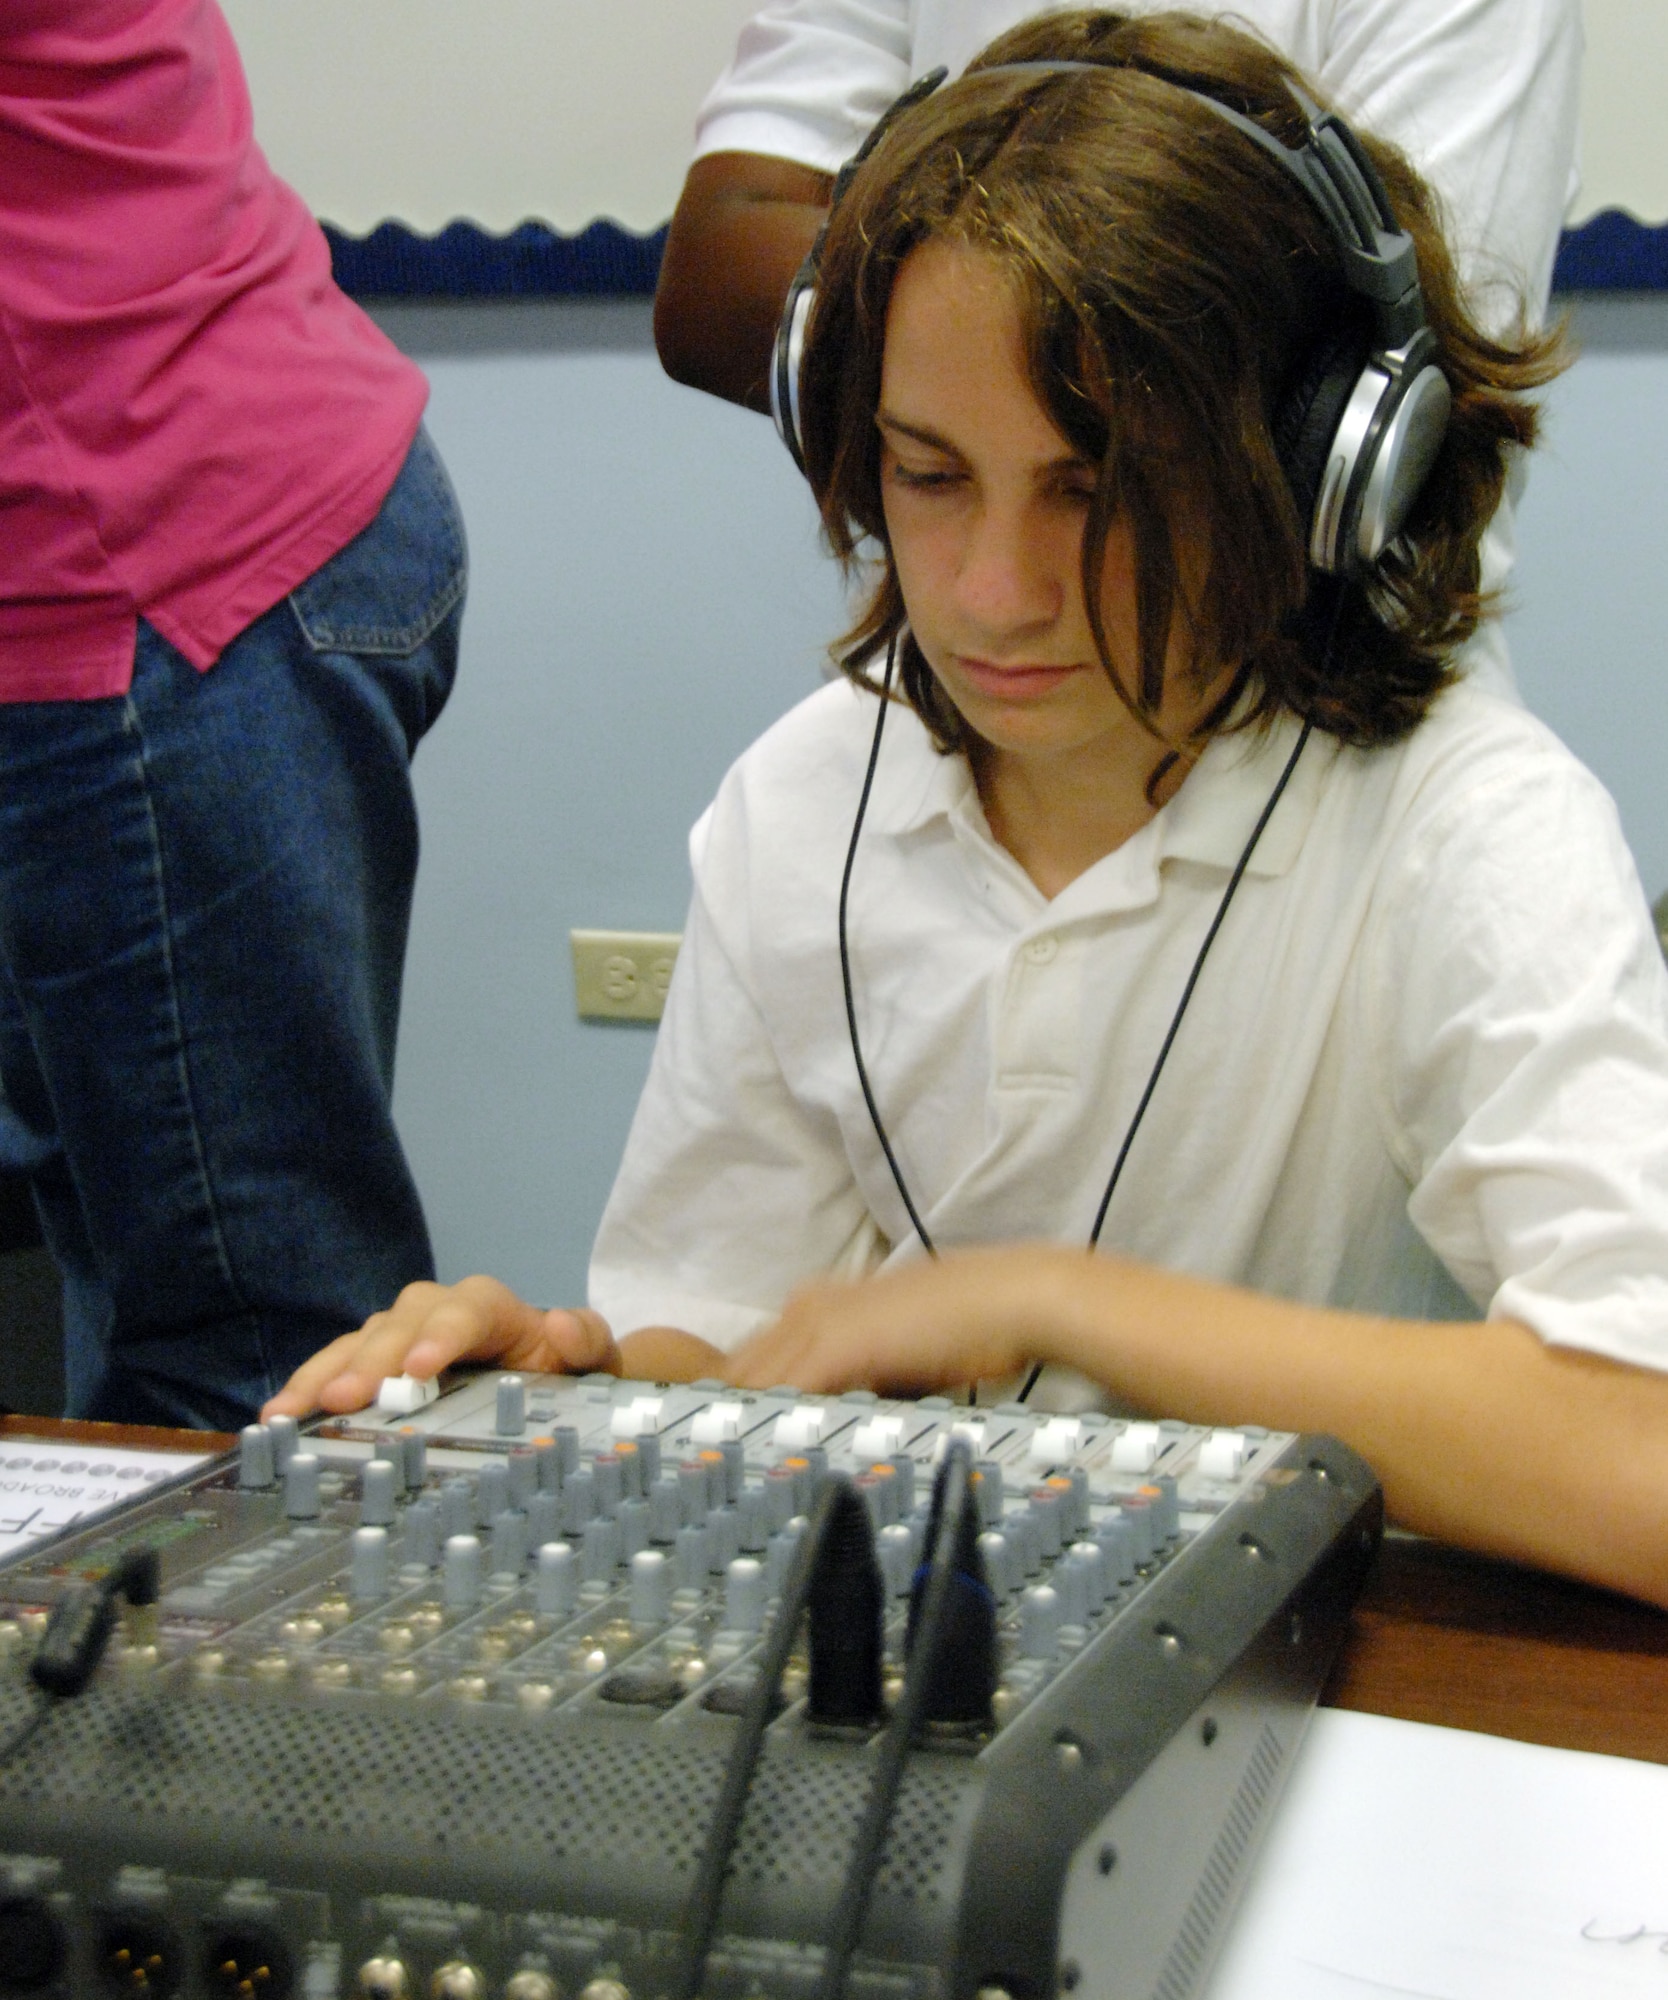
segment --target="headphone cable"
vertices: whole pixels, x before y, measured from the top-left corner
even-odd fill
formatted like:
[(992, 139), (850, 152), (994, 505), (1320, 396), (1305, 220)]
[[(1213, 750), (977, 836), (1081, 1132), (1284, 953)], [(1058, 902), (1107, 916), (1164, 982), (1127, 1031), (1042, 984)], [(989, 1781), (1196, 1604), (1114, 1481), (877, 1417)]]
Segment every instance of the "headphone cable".
[[(1110, 1204), (1215, 940), (1267, 826), (1287, 788), (1314, 729), (1313, 721), (1305, 718), (1293, 748), (1239, 856), (1202, 941), (1110, 1173), (1086, 1246), (1091, 1253), (1097, 1248)], [(882, 1119), (861, 1051), (848, 936), (848, 901), (858, 847), (876, 774), (898, 650), (896, 634), (889, 643), (874, 733), (843, 870), (838, 908), (838, 944), (847, 1023), (854, 1064), (870, 1119), (893, 1179), (917, 1235), (929, 1257), (939, 1254), (911, 1195)], [(1342, 597), (1334, 608), (1321, 668), (1331, 661)], [(1041, 1363), (1033, 1365), (1017, 1399), (1026, 1402), (1044, 1370)]]

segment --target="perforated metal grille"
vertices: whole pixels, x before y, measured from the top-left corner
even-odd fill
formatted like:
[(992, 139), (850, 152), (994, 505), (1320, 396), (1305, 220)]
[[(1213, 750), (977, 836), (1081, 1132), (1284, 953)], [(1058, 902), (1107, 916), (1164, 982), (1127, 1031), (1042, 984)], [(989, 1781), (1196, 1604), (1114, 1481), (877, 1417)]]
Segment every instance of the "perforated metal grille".
[[(18, 1756), (0, 1770), (0, 1816), (20, 1830), (38, 1816), (121, 1829), (137, 1860), (173, 1844), (170, 1834), (255, 1844), (280, 1838), (293, 1851), (359, 1852), (386, 1848), (392, 1834), (411, 1858), (453, 1862), (469, 1852), (515, 1854), (518, 1872), (577, 1869), (670, 1885), (692, 1875), (705, 1838), (730, 1736), (702, 1744), (650, 1729), (614, 1735), (566, 1725), (522, 1726), (512, 1718), (246, 1698), (185, 1690), (140, 1694), (98, 1687), (55, 1710)], [(759, 1769), (730, 1876), (734, 1889), (821, 1896), (842, 1871), (870, 1781), (867, 1758), (769, 1755)], [(970, 1772), (917, 1761), (906, 1777), (877, 1890), (880, 1897), (917, 1904), (954, 1893), (942, 1879), (953, 1823), (965, 1809)], [(14, 1697), (0, 1705), (0, 1731), (8, 1732), (25, 1707)]]
[(1286, 1753), (1272, 1727), (1264, 1726), (1153, 1992), (1153, 2000), (1186, 2000), (1194, 1991), (1240, 1868)]

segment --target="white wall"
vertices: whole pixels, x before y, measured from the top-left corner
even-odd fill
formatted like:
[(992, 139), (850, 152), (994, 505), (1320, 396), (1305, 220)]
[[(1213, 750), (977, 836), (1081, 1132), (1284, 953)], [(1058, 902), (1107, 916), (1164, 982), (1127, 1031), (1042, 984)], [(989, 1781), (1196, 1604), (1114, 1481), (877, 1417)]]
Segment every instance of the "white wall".
[[(646, 303), (388, 309), (378, 315), (433, 379), (430, 422), (459, 487), (471, 533), (473, 578), (458, 693), (417, 760), (424, 834), (396, 1105), (428, 1207), (444, 1276), (487, 1268), (537, 1299), (578, 1298), (588, 1246), (652, 1044), (652, 1030), (575, 1021), (566, 937), (571, 926), (679, 928), (688, 889), (683, 836), (733, 754), (816, 680), (821, 647), (839, 624), (841, 598), (816, 541), (808, 497), (765, 423), (666, 382), (651, 353)], [(1659, 632), (1668, 504), (1668, 298), (1586, 300), (1577, 315), (1587, 352), (1550, 396), (1549, 442), (1525, 500), (1512, 643), (1525, 693), (1611, 785), (1652, 895), (1668, 886), (1668, 658)]]
[(769, 721), (817, 683), (821, 647), (839, 625), (841, 596), (817, 549), (810, 497), (766, 423), (668, 383), (651, 351), (647, 301), (388, 309), (378, 317), (427, 368), (434, 388), (428, 421), (457, 483), (470, 535), (472, 576), (458, 689), (416, 763), (424, 842), (400, 1046), (396, 1105), (447, 1276), (486, 1268), (537, 1299), (578, 1297), (589, 1245), (652, 1045), (652, 1028), (576, 1021), (567, 938), (570, 927), (681, 928), (688, 888), (684, 838), (729, 762)]
[(1581, 358), (1547, 393), (1547, 422), (1520, 520), (1520, 553), (1509, 626), (1515, 669), (1525, 698), (1603, 779), (1616, 798), (1647, 891), (1654, 899), (1668, 888), (1668, 641), (1664, 621), (1664, 581), (1668, 566), (1668, 295), (1589, 295), (1576, 302), (1572, 324)]
[[(322, 216), (357, 235), (392, 217), (429, 234), (462, 216), (498, 234), (534, 217), (570, 233), (603, 214), (641, 233), (669, 217), (688, 155), (695, 111), (756, 0), (353, 0), (222, 0), (249, 73), (262, 142), (276, 166)], [(1668, 94), (1668, 11), (1656, 0), (1583, 0), (1587, 47), (1583, 94), (1582, 193), (1574, 220), (1614, 206), (1656, 223), (1668, 215), (1668, 151), (1662, 144), (1662, 106)]]

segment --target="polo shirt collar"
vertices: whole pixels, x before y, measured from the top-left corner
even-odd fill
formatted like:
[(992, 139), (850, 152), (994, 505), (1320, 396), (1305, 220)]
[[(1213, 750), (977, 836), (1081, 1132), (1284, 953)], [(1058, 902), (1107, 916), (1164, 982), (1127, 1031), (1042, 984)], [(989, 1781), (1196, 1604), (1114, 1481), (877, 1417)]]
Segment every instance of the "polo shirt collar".
[[(1178, 792), (1134, 841), (1154, 840), (1156, 866), (1171, 858), (1232, 871), (1295, 746), (1302, 724), (1285, 714), (1263, 729), (1255, 728), (1213, 738)], [(961, 754), (939, 755), (914, 713), (903, 710), (889, 717), (877, 786), (878, 816), (895, 836), (907, 835), (942, 819), (984, 825), (969, 764)], [(1336, 741), (1315, 731), (1305, 749), (1278, 808), (1259, 841), (1246, 872), (1271, 879), (1289, 871), (1300, 852), (1316, 812), (1325, 776), (1339, 750)]]

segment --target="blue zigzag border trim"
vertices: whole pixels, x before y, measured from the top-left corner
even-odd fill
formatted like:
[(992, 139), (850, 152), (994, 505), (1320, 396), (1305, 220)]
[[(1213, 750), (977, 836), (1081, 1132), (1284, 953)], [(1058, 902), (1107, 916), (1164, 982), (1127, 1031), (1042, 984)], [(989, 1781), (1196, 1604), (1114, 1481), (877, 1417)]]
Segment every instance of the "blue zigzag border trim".
[(365, 237), (353, 237), (324, 224), (337, 282), (352, 296), (485, 298), (653, 294), (666, 237), (665, 227), (641, 237), (603, 220), (570, 237), (541, 224), (528, 221), (504, 236), (494, 236), (467, 222), (454, 222), (433, 237), (421, 236), (394, 222), (386, 222)]
[[(641, 237), (606, 221), (596, 221), (577, 235), (565, 236), (538, 222), (529, 222), (502, 236), (493, 236), (472, 223), (456, 222), (429, 238), (389, 221), (362, 238), (325, 226), (337, 280), (348, 293), (362, 297), (433, 297), (472, 298), (652, 295), (666, 238), (665, 227)], [(1554, 287), (1561, 292), (1668, 289), (1668, 225), (1650, 226), (1612, 209), (1563, 234), (1555, 270)]]
[(1649, 226), (1618, 210), (1605, 210), (1577, 229), (1564, 231), (1554, 272), (1554, 288), (1560, 291), (1649, 290), (1668, 289), (1668, 224)]

